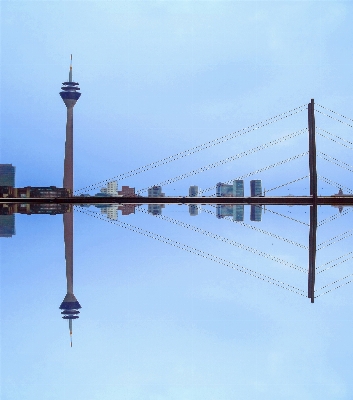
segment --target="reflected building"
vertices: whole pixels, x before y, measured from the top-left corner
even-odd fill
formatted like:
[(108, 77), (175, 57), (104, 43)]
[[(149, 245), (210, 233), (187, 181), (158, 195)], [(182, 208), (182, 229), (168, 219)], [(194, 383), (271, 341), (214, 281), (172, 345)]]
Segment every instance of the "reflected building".
[[(250, 183), (250, 187), (251, 197), (258, 197), (262, 196), (262, 184), (261, 180), (251, 180)], [(261, 222), (262, 216), (262, 206), (260, 205), (251, 205), (250, 214), (250, 220), (256, 222)]]
[[(197, 216), (201, 210), (201, 205), (197, 204), (189, 204), (189, 212), (190, 216)], [(189, 187), (189, 197), (198, 197), (199, 190), (198, 186), (194, 185)]]
[[(11, 238), (15, 233), (15, 217), (12, 205), (2, 204), (0, 206), (0, 237)], [(0, 164), (0, 197), (7, 197), (11, 190), (15, 185), (15, 167), (11, 164)]]
[[(131, 188), (128, 186), (122, 186), (121, 190), (118, 190), (118, 185), (117, 181), (112, 181), (107, 183), (107, 186), (100, 189), (100, 192), (94, 196), (101, 197), (136, 197), (135, 188)], [(135, 213), (135, 207), (138, 206), (134, 204), (112, 205), (105, 205), (96, 205), (97, 208), (100, 208), (102, 213), (107, 215), (107, 218), (113, 220), (118, 220), (118, 210), (120, 210), (123, 216)]]
[[(227, 184), (219, 182), (216, 186), (216, 197), (244, 197), (244, 180), (234, 180), (232, 184)], [(230, 205), (224, 204), (226, 205), (216, 205), (216, 214), (217, 218), (223, 218), (227, 216), (232, 216), (234, 221), (244, 221), (244, 205)]]
[[(57, 188), (56, 186), (44, 187), (35, 187), (29, 186), (21, 188), (17, 188), (6, 186), (0, 186), (0, 198), (4, 198), (8, 197), (13, 198), (59, 198), (68, 197), (69, 191), (64, 188)], [(10, 205), (2, 204), (0, 206), (0, 215), (9, 215), (17, 213), (30, 215), (33, 214), (47, 214), (51, 215), (62, 214), (69, 211), (69, 205), (65, 204), (57, 204), (53, 203), (43, 204), (38, 204), (19, 203)]]
[[(154, 186), (150, 188), (148, 188), (148, 197), (165, 197), (165, 195), (166, 194), (162, 193), (162, 187), (160, 186)], [(164, 204), (149, 204), (148, 207), (148, 213), (152, 214), (153, 215), (161, 215), (162, 213), (162, 208), (166, 207), (165, 206)]]
[(8, 214), (8, 210), (6, 210), (10, 207), (0, 207), (0, 237), (2, 237), (11, 238), (14, 234), (15, 236), (15, 217), (14, 213), (12, 213)]

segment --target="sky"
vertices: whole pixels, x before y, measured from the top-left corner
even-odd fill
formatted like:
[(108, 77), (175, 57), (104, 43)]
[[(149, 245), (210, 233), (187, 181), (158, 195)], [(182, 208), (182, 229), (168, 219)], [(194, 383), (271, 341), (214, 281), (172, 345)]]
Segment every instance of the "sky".
[[(331, 284), (351, 274), (352, 213), (347, 207), (341, 215), (332, 207), (319, 207), (317, 270), (333, 267), (317, 275), (317, 298), (313, 305), (307, 297), (307, 255), (309, 211), (307, 207), (266, 207), (260, 223), (250, 222), (247, 207), (243, 224), (215, 218), (213, 206), (204, 206), (198, 217), (190, 217), (186, 206), (165, 206), (161, 219), (150, 216), (145, 205), (132, 214), (111, 222), (93, 206), (75, 209), (74, 270), (74, 291), (82, 307), (80, 318), (74, 322), (73, 347), (69, 346), (68, 327), (58, 309), (66, 291), (62, 215), (16, 215), (16, 236), (1, 239), (1, 398), (6, 400), (71, 397), (75, 399), (177, 400), (250, 399), (351, 399), (353, 395), (351, 360), (353, 354), (351, 304), (352, 298), (350, 278)], [(1, 1), (1, 162), (16, 165), (16, 187), (62, 185), (66, 109), (59, 95), (61, 85), (68, 77), (70, 57), (73, 53), (73, 77), (80, 85), (82, 95), (74, 109), (75, 193), (96, 193), (107, 181), (133, 170), (238, 131), (236, 138), (153, 169), (119, 180), (118, 184), (142, 190), (162, 182), (164, 194), (186, 196), (190, 185), (197, 185), (211, 196), (217, 182), (225, 182), (245, 175), (245, 195), (249, 195), (249, 179), (261, 179), (264, 188), (272, 195), (304, 195), (309, 193), (307, 149), (307, 103), (315, 98), (318, 158), (319, 194), (332, 195), (339, 190), (331, 181), (352, 189), (352, 55), (351, 48), (353, 5), (348, 1)], [(238, 271), (236, 267), (255, 271), (301, 290), (302, 296)], [(323, 154), (345, 163), (342, 168), (324, 159)], [(192, 172), (217, 162), (221, 165), (198, 174)], [(302, 132), (275, 145), (268, 144), (294, 132)], [(235, 268), (211, 260), (212, 255), (223, 259)], [(204, 257), (192, 253), (191, 248), (201, 251)], [(294, 161), (279, 163), (298, 154)], [(190, 226), (203, 230), (204, 234), (193, 231)], [(331, 261), (344, 256), (347, 262)], [(323, 293), (343, 283), (339, 289)], [(188, 245), (188, 252), (177, 247)], [(303, 270), (288, 268), (289, 263)], [(278, 167), (263, 169), (278, 162)]]

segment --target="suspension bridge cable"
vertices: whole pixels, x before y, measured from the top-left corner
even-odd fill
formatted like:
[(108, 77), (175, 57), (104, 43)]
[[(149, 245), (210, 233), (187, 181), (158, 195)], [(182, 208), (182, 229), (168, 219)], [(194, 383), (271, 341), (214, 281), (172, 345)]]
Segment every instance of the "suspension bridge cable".
[(353, 128), (353, 126), (349, 124), (334, 117), (320, 111), (321, 110), (316, 109), (317, 112), (330, 118), (339, 122), (352, 128)]
[(258, 129), (282, 120), (305, 110), (307, 106), (306, 105), (302, 105), (286, 112), (277, 115), (273, 117), (234, 132), (220, 137), (176, 154), (151, 163), (143, 166), (115, 176), (109, 179), (106, 179), (94, 184), (87, 186), (75, 191), (76, 192), (93, 189), (112, 180), (124, 179), (138, 174), (163, 165), (168, 163), (194, 154), (198, 152), (209, 148), (235, 138)]
[[(319, 290), (319, 291), (337, 283), (352, 276), (353, 276), (353, 274), (350, 274), (346, 276), (331, 283), (324, 286), (317, 290)], [(342, 283), (342, 284), (323, 293), (320, 293), (314, 297), (319, 297), (330, 292), (339, 288), (343, 286), (352, 282), (352, 280), (350, 280), (350, 281)]]
[(275, 187), (271, 189), (266, 189), (266, 193), (288, 185), (299, 181), (305, 179), (309, 177), (309, 175), (306, 175), (306, 176), (299, 178), (298, 178), (294, 180), (281, 185)]
[(166, 180), (157, 184), (152, 185), (147, 188), (141, 189), (136, 192), (140, 193), (147, 190), (153, 186), (161, 186), (175, 182), (206, 171), (219, 166), (238, 159), (265, 149), (272, 146), (284, 141), (298, 136), (307, 130), (307, 127), (298, 131), (274, 140), (264, 144), (248, 150), (222, 160), (212, 163), (208, 165), (172, 178)]
[(338, 166), (351, 172), (353, 172), (353, 166), (350, 165), (346, 163), (328, 155), (322, 152), (318, 152), (319, 157), (325, 159), (325, 160), (334, 164)]
[[(243, 175), (236, 178), (235, 179), (238, 180), (243, 179), (256, 174), (266, 171), (270, 169), (294, 160), (304, 156), (308, 154), (308, 150), (307, 152), (302, 153), (292, 157), (285, 159), (257, 170)], [(200, 194), (216, 189), (216, 185), (206, 189), (200, 190), (199, 191)], [(234, 179), (231, 180), (224, 182), (228, 184), (232, 183)], [(215, 196), (215, 195), (216, 194), (212, 195)]]
[(345, 282), (342, 284), (325, 292), (323, 293), (318, 294), (320, 295), (315, 295), (315, 299), (316, 298), (329, 293), (346, 285), (352, 283), (352, 280), (351, 280), (347, 282)]
[[(254, 226), (249, 224), (247, 224), (241, 221), (234, 221), (233, 219), (225, 217), (224, 219), (230, 222), (232, 222), (253, 230), (258, 232), (288, 243), (298, 247), (301, 248), (308, 250), (308, 246), (306, 246), (291, 240), (279, 235), (273, 233)], [(214, 216), (217, 214), (207, 209), (203, 209), (203, 212), (205, 212)]]
[(340, 188), (347, 190), (349, 193), (353, 193), (353, 191), (352, 189), (345, 186), (339, 183), (333, 181), (323, 176), (319, 175), (317, 175), (319, 179), (320, 180), (330, 185), (339, 189)]
[(266, 207), (266, 211), (267, 211), (280, 216), (291, 220), (304, 225), (309, 226), (311, 225), (307, 223), (301, 221), (285, 215), (274, 211)]
[(343, 210), (343, 211), (333, 215), (325, 219), (324, 219), (318, 223), (318, 226), (321, 226), (329, 222), (331, 222), (336, 219), (346, 215), (347, 214), (353, 211), (353, 209), (351, 208), (349, 209)]
[[(318, 251), (323, 249), (324, 248), (328, 247), (353, 235), (353, 230), (350, 230), (325, 241), (318, 245), (317, 249)], [(335, 240), (336, 239), (338, 240)]]
[[(318, 266), (317, 273), (321, 273), (333, 268), (334, 267), (348, 261), (353, 258), (353, 251), (350, 252), (335, 259), (328, 262), (327, 262), (319, 267)], [(333, 264), (332, 265), (325, 268), (322, 268), (332, 263), (335, 262), (337, 263)], [(345, 257), (350, 256), (348, 255), (352, 255), (350, 257), (346, 258)], [(335, 261), (340, 261), (338, 262)], [(344, 257), (345, 259), (343, 259)]]
[[(161, 215), (154, 215), (154, 217), (158, 218), (171, 223), (178, 226), (185, 228), (220, 241), (250, 252), (254, 254), (258, 255), (276, 262), (286, 266), (297, 270), (301, 272), (307, 273), (307, 270), (301, 267), (280, 258), (271, 255), (251, 247), (226, 238), (219, 235), (180, 221), (173, 218)], [(149, 213), (145, 210), (139, 209), (139, 211), (145, 213)]]
[(78, 210), (79, 212), (119, 226), (142, 235), (172, 246), (223, 265), (261, 280), (297, 294), (306, 297), (306, 292), (303, 290), (270, 277), (245, 267), (239, 265), (230, 261), (225, 260), (219, 257), (176, 241), (143, 229), (123, 222), (104, 219), (100, 214), (86, 210)]
[(316, 106), (318, 106), (337, 115), (339, 115), (339, 116), (349, 120), (353, 122), (353, 119), (350, 118), (336, 112), (321, 105), (316, 103)]
[[(349, 146), (334, 139), (323, 134), (319, 132), (317, 132), (320, 136), (324, 137), (334, 142), (347, 148), (351, 150), (353, 150), (353, 147)], [(342, 138), (329, 132), (328, 131), (318, 127), (315, 128), (326, 133), (344, 142), (348, 143), (353, 146), (353, 143)]]

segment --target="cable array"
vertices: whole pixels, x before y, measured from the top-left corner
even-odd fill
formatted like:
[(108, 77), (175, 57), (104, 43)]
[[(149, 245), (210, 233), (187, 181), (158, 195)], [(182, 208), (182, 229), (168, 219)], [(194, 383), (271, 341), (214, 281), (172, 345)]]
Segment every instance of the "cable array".
[[(352, 276), (353, 276), (353, 274), (350, 274), (346, 276), (331, 283), (327, 285), (326, 285), (319, 289), (320, 290), (324, 289), (339, 282)], [(330, 292), (339, 288), (343, 286), (352, 282), (352, 280), (349, 281), (344, 283), (340, 285), (325, 292), (315, 296), (315, 297), (319, 297)]]
[[(350, 230), (334, 237), (324, 242), (323, 242), (319, 245), (318, 246), (317, 250), (321, 250), (324, 248), (331, 246), (331, 245), (343, 240), (353, 235), (353, 230)], [(335, 240), (336, 239), (338, 240)]]
[[(319, 267), (320, 269), (317, 270), (317, 273), (321, 273), (333, 268), (334, 267), (348, 261), (353, 258), (353, 251), (350, 252), (326, 263)], [(336, 261), (340, 261), (326, 268), (322, 268), (334, 262)], [(351, 256), (345, 259), (342, 259), (348, 256), (350, 255), (352, 255)]]
[(347, 117), (332, 110), (325, 107), (321, 105), (316, 103), (316, 105), (324, 109), (342, 117), (353, 122), (353, 119)]
[(349, 209), (343, 210), (342, 212), (335, 214), (323, 220), (318, 223), (318, 226), (321, 226), (329, 222), (331, 222), (336, 219), (341, 217), (353, 211), (353, 209), (351, 208)]
[[(303, 268), (279, 258), (258, 250), (249, 246), (242, 244), (230, 239), (228, 239), (219, 235), (191, 225), (167, 216), (159, 215), (154, 215), (154, 217), (158, 218), (176, 225), (193, 231), (220, 241), (250, 252), (254, 254), (258, 255), (297, 270), (306, 273), (307, 271)], [(141, 209), (140, 212), (149, 213), (146, 211)]]
[[(284, 141), (296, 137), (308, 129), (306, 128), (300, 130), (287, 135), (264, 144), (243, 152), (239, 153), (235, 155), (219, 161), (215, 162), (203, 167), (197, 169), (169, 179), (154, 185), (148, 187), (155, 186), (161, 186), (169, 184), (189, 177), (211, 169), (246, 156), (257, 152), (265, 149), (272, 146)], [(149, 189), (148, 188), (138, 190), (138, 194)]]
[[(243, 179), (248, 177), (268, 170), (278, 166), (294, 160), (304, 156), (308, 154), (308, 152), (304, 152), (304, 153), (299, 154), (286, 159), (267, 166), (252, 172), (243, 175), (236, 178), (235, 179), (238, 180)], [(199, 191), (200, 194), (216, 189), (216, 185), (205, 189)], [(234, 179), (231, 180), (224, 182), (228, 184), (232, 183)]]
[(353, 190), (352, 189), (345, 186), (339, 183), (333, 181), (327, 178), (320, 175), (317, 175), (319, 179), (320, 180), (328, 184), (329, 184), (334, 187), (339, 188), (345, 189), (349, 193), (353, 194)]
[(339, 122), (352, 128), (353, 128), (353, 126), (349, 124), (334, 117), (320, 111), (321, 110), (316, 110), (317, 112), (330, 118)]
[(305, 291), (255, 271), (232, 262), (223, 259), (219, 257), (176, 241), (143, 229), (123, 222), (104, 219), (100, 214), (86, 210), (78, 210), (79, 212), (116, 225), (147, 237), (157, 240), (161, 242), (210, 260), (251, 276), (297, 294), (306, 297)]
[(258, 129), (274, 123), (284, 119), (301, 112), (306, 109), (306, 105), (302, 105), (286, 112), (277, 115), (273, 117), (239, 130), (227, 135), (222, 136), (218, 138), (173, 155), (151, 163), (147, 164), (143, 166), (115, 176), (109, 179), (106, 179), (94, 184), (87, 186), (75, 191), (76, 192), (80, 192), (84, 190), (91, 190), (101, 185), (113, 180), (119, 180), (127, 178), (158, 167), (179, 159), (192, 155), (198, 152), (209, 148), (235, 138)]
[(309, 175), (306, 175), (306, 176), (299, 178), (296, 179), (287, 183), (277, 186), (271, 189), (266, 190), (266, 193), (288, 185), (299, 181), (305, 179), (309, 177)]
[(328, 155), (322, 152), (318, 152), (319, 156), (327, 161), (332, 163), (338, 166), (351, 172), (353, 172), (353, 166), (350, 165), (346, 163)]
[(274, 211), (268, 208), (266, 208), (266, 212), (267, 211), (280, 216), (291, 220), (298, 223), (308, 226), (310, 226), (310, 224), (306, 223), (301, 221), (285, 215)]
[[(306, 246), (291, 240), (283, 237), (283, 236), (278, 235), (271, 232), (266, 231), (260, 228), (258, 228), (252, 225), (247, 224), (241, 221), (235, 221), (230, 218), (226, 217), (224, 217), (225, 220), (235, 223), (258, 232), (288, 243), (298, 247), (301, 248), (308, 250), (308, 246)], [(203, 209), (203, 212), (205, 212), (214, 216), (217, 214), (207, 209)]]
[[(353, 147), (350, 146), (340, 142), (319, 132), (317, 132), (320, 136), (324, 137), (334, 142), (351, 150), (353, 150)], [(336, 138), (353, 146), (353, 143), (338, 136), (331, 133), (324, 129), (316, 127), (316, 129), (317, 129), (326, 133)]]

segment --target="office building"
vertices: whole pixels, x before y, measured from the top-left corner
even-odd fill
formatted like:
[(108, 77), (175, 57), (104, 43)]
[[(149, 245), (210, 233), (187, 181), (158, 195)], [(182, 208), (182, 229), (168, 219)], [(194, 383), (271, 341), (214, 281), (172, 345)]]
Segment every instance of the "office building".
[[(262, 184), (261, 180), (252, 180), (251, 179), (250, 184), (251, 197), (257, 197), (262, 196)], [(256, 222), (261, 222), (262, 214), (262, 206), (260, 205), (251, 205), (250, 214), (250, 220)]]
[[(201, 210), (201, 205), (197, 204), (189, 204), (189, 212), (190, 216), (197, 216)], [(189, 187), (189, 197), (197, 197), (198, 195), (199, 190), (198, 186), (194, 185)]]
[(0, 186), (10, 187), (14, 187), (15, 185), (15, 167), (11, 164), (0, 164)]
[(106, 195), (114, 197), (118, 197), (119, 195), (117, 191), (117, 181), (110, 181), (112, 182), (108, 182), (106, 187), (101, 188), (100, 193), (102, 193)]
[[(162, 193), (162, 187), (160, 186), (154, 186), (148, 189), (148, 197), (165, 197), (165, 195), (166, 194)], [(165, 206), (164, 204), (149, 204), (148, 207), (148, 213), (152, 214), (153, 215), (161, 215), (162, 213), (162, 208), (166, 207)]]
[(250, 183), (250, 187), (251, 197), (263, 196), (262, 195), (262, 181), (260, 180), (251, 180)]
[[(231, 184), (217, 183), (216, 188), (216, 197), (244, 197), (244, 180), (234, 180), (232, 186)], [(244, 205), (216, 205), (216, 214), (217, 218), (223, 218), (227, 216), (232, 216), (234, 221), (244, 221)]]

